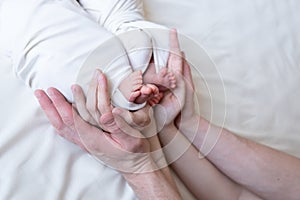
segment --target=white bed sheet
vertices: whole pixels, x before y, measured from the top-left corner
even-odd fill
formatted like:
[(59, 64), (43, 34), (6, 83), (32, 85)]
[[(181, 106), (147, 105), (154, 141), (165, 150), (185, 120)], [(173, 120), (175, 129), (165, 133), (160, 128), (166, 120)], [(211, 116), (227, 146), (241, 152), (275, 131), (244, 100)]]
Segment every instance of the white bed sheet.
[[(219, 74), (211, 72), (215, 70), (205, 70), (205, 66), (198, 66), (211, 92), (212, 99), (200, 79), (197, 85), (199, 90), (201, 114), (215, 123), (222, 126), (225, 113), (225, 127), (237, 134), (291, 154), (300, 157), (300, 128), (298, 124), (300, 120), (300, 92), (296, 89), (300, 83), (300, 30), (299, 26), (300, 22), (300, 2), (296, 0), (283, 1), (279, 0), (243, 1), (192, 0), (188, 1), (176, 0), (144, 0), (147, 19), (172, 27), (178, 28), (179, 32), (191, 37), (205, 48), (215, 63)], [(0, 62), (1, 99), (0, 154), (0, 199), (134, 199), (134, 194), (130, 188), (117, 172), (103, 166), (84, 153), (78, 148), (55, 135), (54, 131), (39, 108), (31, 90), (15, 77), (10, 64), (5, 55), (1, 55)], [(186, 55), (192, 60), (193, 55)], [(223, 81), (224, 88), (220, 79), (220, 75)], [(225, 98), (223, 92), (225, 87)], [(192, 52), (193, 49), (186, 49)]]
[[(222, 99), (222, 95), (216, 97), (213, 101), (214, 111), (211, 112), (211, 108), (209, 94), (205, 91), (200, 91), (201, 114), (209, 119), (211, 114), (215, 115), (212, 122), (219, 125), (223, 124), (224, 104), (226, 113), (225, 122), (225, 127), (237, 134), (286, 152), (296, 156), (300, 158), (300, 126), (297, 125), (300, 120), (300, 109), (299, 104), (300, 92), (297, 88), (300, 82), (300, 26), (300, 15), (297, 11), (300, 7), (300, 2), (295, 0), (284, 1), (276, 0), (250, 1), (252, 0), (238, 1), (229, 0), (225, 1), (210, 0), (172, 2), (171, 0), (162, 1), (158, 0), (146, 0), (147, 15), (154, 21), (162, 23), (172, 27), (178, 27), (180, 32), (190, 37), (203, 46), (216, 64), (217, 69), (221, 75), (224, 84), (226, 99)], [(217, 74), (208, 74), (204, 77), (213, 91), (223, 90)], [(169, 21), (171, 15), (174, 19)], [(161, 6), (156, 7), (157, 3)]]

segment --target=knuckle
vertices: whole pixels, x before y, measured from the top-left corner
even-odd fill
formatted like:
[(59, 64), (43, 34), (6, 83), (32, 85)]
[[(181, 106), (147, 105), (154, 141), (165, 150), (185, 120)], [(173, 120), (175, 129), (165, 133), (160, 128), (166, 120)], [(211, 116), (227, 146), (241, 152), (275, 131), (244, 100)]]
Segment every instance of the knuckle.
[(62, 119), (65, 125), (69, 127), (72, 126), (73, 126), (74, 122), (73, 119), (68, 116), (63, 116)]
[(62, 130), (63, 128), (64, 130), (65, 125), (61, 117), (59, 116), (57, 116), (47, 115), (47, 117), (53, 127), (58, 131)]
[(58, 133), (64, 130), (65, 126), (65, 124), (61, 121), (59, 122), (58, 122), (54, 124), (53, 123), (53, 127), (57, 130)]

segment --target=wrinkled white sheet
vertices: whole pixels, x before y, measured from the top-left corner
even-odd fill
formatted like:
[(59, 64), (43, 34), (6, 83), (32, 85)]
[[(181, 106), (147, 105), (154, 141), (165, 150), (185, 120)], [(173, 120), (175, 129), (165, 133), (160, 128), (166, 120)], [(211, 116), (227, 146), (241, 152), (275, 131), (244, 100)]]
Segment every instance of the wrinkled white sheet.
[[(300, 128), (298, 124), (300, 120), (300, 93), (297, 87), (300, 83), (300, 17), (300, 2), (296, 0), (283, 1), (279, 0), (243, 1), (192, 0), (188, 1), (170, 0), (144, 0), (146, 15), (148, 19), (165, 25), (169, 27), (176, 27), (182, 33), (190, 37), (203, 46), (216, 64), (217, 74), (214, 69), (207, 69), (203, 66), (198, 66), (203, 77), (196, 84), (199, 91), (199, 98), (201, 114), (215, 123), (221, 125), (225, 122), (224, 126), (235, 133), (294, 155), (300, 157)], [(56, 136), (39, 108), (31, 90), (14, 76), (10, 61), (1, 53), (0, 64), (1, 111), (0, 120), (0, 199), (134, 199), (134, 193), (117, 172), (103, 166), (75, 146)], [(186, 56), (193, 61), (196, 53)], [(192, 47), (185, 47), (188, 52), (194, 52)], [(206, 79), (207, 87), (202, 83)]]

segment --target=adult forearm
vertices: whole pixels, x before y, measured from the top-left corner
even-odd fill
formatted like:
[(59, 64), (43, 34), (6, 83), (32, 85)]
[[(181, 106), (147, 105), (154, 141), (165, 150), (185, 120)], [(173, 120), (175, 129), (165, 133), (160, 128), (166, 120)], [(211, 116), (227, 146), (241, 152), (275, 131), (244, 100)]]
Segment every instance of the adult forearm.
[(141, 200), (164, 199), (172, 199), (177, 200), (181, 199), (180, 195), (177, 190), (177, 189), (172, 186), (168, 181), (160, 170), (155, 171), (146, 173), (134, 174), (124, 173), (123, 176), (134, 191), (139, 199)]
[(171, 174), (169, 166), (167, 162), (158, 137), (157, 134), (149, 138), (148, 139), (149, 143), (150, 143), (152, 154), (152, 158), (157, 166), (165, 177), (166, 179), (173, 188), (177, 188), (176, 184)]
[(168, 128), (164, 128), (159, 134), (159, 137), (164, 147), (164, 151), (167, 159), (170, 164), (172, 164), (172, 167), (179, 177), (191, 192), (199, 199), (238, 199), (242, 189), (239, 185), (235, 183), (223, 174), (205, 158), (202, 157), (199, 152), (177, 129), (175, 126), (169, 126)]
[[(238, 183), (244, 186), (258, 195), (265, 199), (298, 199), (300, 195), (300, 159), (291, 156), (263, 145), (254, 142), (235, 135), (227, 130), (214, 126), (207, 121), (199, 117), (199, 125), (197, 135), (193, 141), (193, 143), (199, 150), (203, 149), (207, 154), (207, 158), (224, 173)], [(190, 139), (191, 130), (187, 131), (187, 126), (186, 131), (182, 133), (189, 135), (188, 136)], [(206, 141), (210, 142), (210, 145), (205, 144)], [(216, 138), (216, 143), (212, 142)], [(206, 149), (212, 149), (208, 152)], [(209, 145), (213, 148), (208, 148)]]

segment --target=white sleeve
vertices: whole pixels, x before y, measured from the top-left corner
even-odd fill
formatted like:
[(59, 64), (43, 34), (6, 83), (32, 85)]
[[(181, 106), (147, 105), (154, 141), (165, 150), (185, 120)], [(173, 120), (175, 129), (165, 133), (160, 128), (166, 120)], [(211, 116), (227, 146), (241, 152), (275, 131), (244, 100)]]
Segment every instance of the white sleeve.
[[(72, 101), (72, 95), (70, 86), (82, 78), (90, 80), (91, 74), (84, 77), (80, 77), (81, 68), (88, 59), (91, 52), (109, 40), (112, 41), (113, 35), (105, 29), (101, 27), (88, 17), (84, 10), (80, 6), (75, 4), (70, 1), (36, 0), (19, 1), (17, 0), (7, 0), (3, 2), (1, 9), (1, 35), (1, 46), (5, 48), (10, 55), (13, 61), (13, 65), (16, 75), (26, 82), (25, 83), (34, 89), (40, 88), (45, 90), (49, 87), (57, 87), (68, 99)], [(105, 66), (110, 60), (108, 58), (126, 53), (120, 41), (114, 39), (113, 44), (107, 49), (103, 50), (101, 55), (106, 62), (99, 62), (97, 67)], [(119, 72), (125, 69), (119, 67), (129, 66), (128, 59), (124, 59), (114, 68), (119, 68)]]

